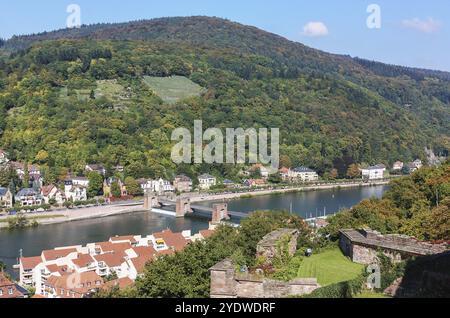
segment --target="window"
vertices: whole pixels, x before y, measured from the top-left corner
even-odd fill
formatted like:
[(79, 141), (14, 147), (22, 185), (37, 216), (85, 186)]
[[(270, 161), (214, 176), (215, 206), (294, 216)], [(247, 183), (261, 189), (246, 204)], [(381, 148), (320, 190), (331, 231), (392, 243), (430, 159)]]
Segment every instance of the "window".
[(3, 294), (3, 290), (1, 288), (0, 290), (0, 296), (4, 295)]
[(11, 287), (8, 288), (8, 293), (9, 295), (13, 295), (13, 288)]

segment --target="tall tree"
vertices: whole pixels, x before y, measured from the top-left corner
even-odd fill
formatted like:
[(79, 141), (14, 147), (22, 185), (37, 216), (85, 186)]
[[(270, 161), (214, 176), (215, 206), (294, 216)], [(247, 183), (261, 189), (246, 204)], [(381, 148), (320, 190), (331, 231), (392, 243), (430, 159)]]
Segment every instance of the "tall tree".
[(96, 172), (89, 172), (88, 177), (89, 181), (89, 185), (87, 193), (89, 198), (92, 198), (96, 196), (104, 194), (103, 193), (103, 176)]

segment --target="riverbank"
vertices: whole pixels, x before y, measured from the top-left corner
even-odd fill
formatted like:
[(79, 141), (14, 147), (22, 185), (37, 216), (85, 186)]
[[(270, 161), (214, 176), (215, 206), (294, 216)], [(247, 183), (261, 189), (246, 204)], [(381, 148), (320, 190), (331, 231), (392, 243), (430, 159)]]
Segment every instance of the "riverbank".
[[(25, 216), (31, 219), (39, 218), (39, 225), (45, 225), (54, 224), (77, 221), (89, 219), (102, 218), (136, 212), (143, 212), (143, 207), (140, 202), (138, 203), (119, 205), (108, 205), (84, 208), (61, 210), (50, 212), (35, 213), (25, 214)], [(8, 227), (7, 219), (14, 216), (0, 216), (0, 229)]]
[(363, 182), (346, 183), (328, 184), (323, 184), (306, 186), (292, 187), (280, 189), (264, 189), (242, 192), (229, 193), (217, 194), (198, 194), (189, 196), (191, 203), (201, 202), (206, 201), (224, 201), (245, 198), (249, 198), (258, 196), (277, 195), (279, 194), (312, 191), (331, 190), (341, 188), (341, 189), (350, 188), (366, 187), (377, 186), (383, 186), (389, 184), (390, 180), (381, 180), (383, 181)]
[[(26, 214), (28, 218), (39, 217), (39, 225), (45, 225), (62, 223), (121, 215), (144, 211), (143, 205), (143, 201), (135, 201), (131, 202), (112, 205), (106, 205), (74, 209), (59, 210), (39, 213), (34, 213)], [(222, 201), (227, 201), (254, 197), (285, 194), (288, 193), (328, 190), (340, 188), (342, 189), (363, 187), (380, 186), (389, 184), (389, 180), (382, 181), (345, 183), (312, 185), (308, 186), (291, 187), (279, 189), (264, 189), (232, 193), (212, 194), (190, 194), (188, 195), (192, 203), (209, 201), (213, 202)], [(8, 228), (8, 222), (6, 221), (9, 216), (0, 216), (0, 229)]]

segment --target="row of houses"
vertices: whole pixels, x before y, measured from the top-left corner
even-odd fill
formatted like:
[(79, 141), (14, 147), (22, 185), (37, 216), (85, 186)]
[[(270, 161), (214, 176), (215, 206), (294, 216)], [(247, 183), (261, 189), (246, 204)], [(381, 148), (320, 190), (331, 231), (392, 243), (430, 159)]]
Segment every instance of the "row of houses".
[(209, 237), (215, 232), (212, 228), (191, 236), (191, 231), (185, 231), (181, 233), (175, 233), (168, 229), (148, 236), (135, 235), (111, 237), (108, 241), (88, 244), (84, 246), (71, 246), (42, 251), (41, 255), (33, 257), (23, 257), (19, 259), (20, 281), (21, 286), (35, 288), (36, 294), (46, 298), (84, 298), (101, 289), (116, 286), (123, 288), (132, 284), (137, 278), (143, 274), (146, 264), (160, 257), (173, 254), (184, 249), (189, 243)]
[(57, 186), (53, 185), (21, 189), (14, 197), (9, 188), (0, 188), (0, 208), (12, 208), (14, 203), (22, 207), (33, 206), (38, 206), (44, 204), (56, 203), (60, 205), (69, 200), (73, 202), (80, 201), (87, 201), (87, 189), (89, 185), (89, 179), (82, 177), (75, 177), (71, 178), (67, 178), (64, 183), (64, 189), (59, 189)]
[[(372, 180), (383, 179), (386, 175), (387, 171), (387, 167), (382, 164), (377, 164), (379, 165), (372, 166), (365, 168), (360, 169), (362, 174), (363, 179)], [(404, 168), (407, 168), (408, 172), (412, 173), (422, 168), (423, 164), (421, 160), (418, 159), (410, 163), (405, 164), (400, 161), (394, 162), (392, 169), (393, 172), (398, 172), (403, 171)]]

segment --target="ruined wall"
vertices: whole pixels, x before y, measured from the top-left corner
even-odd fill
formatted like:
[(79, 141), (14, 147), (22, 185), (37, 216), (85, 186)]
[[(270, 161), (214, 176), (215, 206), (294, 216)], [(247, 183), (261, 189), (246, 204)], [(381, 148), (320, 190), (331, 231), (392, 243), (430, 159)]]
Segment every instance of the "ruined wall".
[[(366, 265), (377, 263), (377, 258), (379, 250), (361, 245), (351, 243), (348, 239), (341, 239), (339, 244), (341, 249), (345, 256), (349, 257), (353, 262)], [(401, 262), (405, 258), (403, 258), (401, 253), (385, 249), (380, 251), (388, 257), (395, 263)]]
[(262, 277), (248, 274), (236, 274), (230, 260), (225, 260), (211, 269), (211, 298), (279, 298), (291, 296), (308, 294), (320, 287), (315, 278), (303, 279), (298, 279), (288, 282), (266, 279)]

